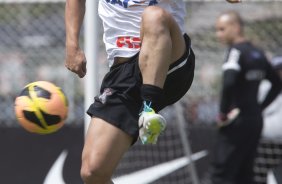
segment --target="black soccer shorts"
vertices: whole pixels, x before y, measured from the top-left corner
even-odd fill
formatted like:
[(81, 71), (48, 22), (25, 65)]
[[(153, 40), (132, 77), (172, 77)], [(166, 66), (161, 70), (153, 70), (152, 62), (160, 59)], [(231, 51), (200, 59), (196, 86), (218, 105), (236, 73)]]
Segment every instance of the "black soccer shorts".
[[(142, 83), (142, 77), (138, 63), (139, 54), (137, 54), (131, 58), (130, 61), (112, 66), (109, 71), (105, 76), (101, 84), (100, 95), (96, 96), (93, 104), (89, 108), (87, 112), (90, 116), (100, 118), (115, 126), (131, 136), (136, 140), (137, 140), (139, 133), (138, 120), (143, 101), (140, 95), (140, 91)], [(195, 64), (195, 57), (192, 49), (191, 48), (191, 42), (189, 37), (185, 33), (184, 37), (186, 42), (186, 47), (187, 49), (184, 55), (178, 60), (170, 66), (164, 86), (164, 99), (161, 104), (157, 104), (157, 108), (153, 109), (157, 112), (165, 107), (178, 101), (182, 97), (184, 96), (189, 89), (193, 81)]]

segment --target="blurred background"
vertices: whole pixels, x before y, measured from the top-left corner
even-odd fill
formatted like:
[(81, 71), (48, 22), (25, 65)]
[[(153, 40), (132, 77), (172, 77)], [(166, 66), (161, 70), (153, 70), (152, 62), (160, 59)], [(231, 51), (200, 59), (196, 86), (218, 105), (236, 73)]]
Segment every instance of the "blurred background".
[[(31, 0), (0, 0), (0, 154), (0, 183), (15, 184), (37, 184), (44, 183), (49, 184), (51, 180), (46, 179), (51, 167), (60, 156), (64, 157), (66, 161), (62, 165), (63, 170), (60, 174), (61, 180), (54, 180), (53, 184), (65, 183), (70, 184), (82, 183), (79, 176), (80, 156), (83, 143), (84, 127), (84, 89), (85, 79), (81, 79), (64, 68), (65, 40), (64, 9), (65, 0)], [(179, 163), (177, 169), (160, 177), (144, 183), (181, 184), (186, 184), (198, 182), (204, 184), (209, 183), (210, 163), (216, 128), (214, 122), (218, 109), (221, 81), (221, 66), (225, 56), (226, 48), (216, 41), (214, 24), (217, 16), (223, 11), (232, 9), (238, 11), (246, 22), (245, 31), (248, 38), (265, 51), (268, 58), (278, 55), (282, 55), (282, 1), (245, 1), (239, 4), (233, 5), (220, 1), (191, 0), (186, 2), (187, 13), (186, 24), (186, 29), (192, 40), (192, 45), (196, 55), (196, 69), (194, 82), (189, 92), (177, 105), (165, 109), (161, 112), (168, 120), (168, 129), (161, 138), (157, 146), (142, 146), (139, 141), (125, 156), (115, 174), (115, 178), (146, 168), (197, 153), (202, 154), (198, 158), (195, 156), (193, 164)], [(69, 100), (69, 115), (65, 126), (58, 132), (50, 135), (42, 136), (28, 133), (19, 126), (14, 114), (14, 102), (15, 98), (26, 84), (39, 80), (44, 80), (52, 82), (61, 87)], [(280, 161), (282, 152), (281, 140), (273, 141), (262, 139), (263, 149), (259, 149), (258, 160), (255, 170), (257, 183), (266, 183), (265, 173), (268, 167)], [(99, 40), (95, 40), (99, 49), (96, 61), (87, 62), (97, 62), (97, 80), (100, 85), (104, 74), (108, 71), (105, 49), (102, 40), (102, 28), (100, 21), (98, 28)], [(81, 45), (83, 46), (86, 40), (82, 28), (81, 37)], [(274, 158), (266, 156), (270, 151), (278, 154)]]

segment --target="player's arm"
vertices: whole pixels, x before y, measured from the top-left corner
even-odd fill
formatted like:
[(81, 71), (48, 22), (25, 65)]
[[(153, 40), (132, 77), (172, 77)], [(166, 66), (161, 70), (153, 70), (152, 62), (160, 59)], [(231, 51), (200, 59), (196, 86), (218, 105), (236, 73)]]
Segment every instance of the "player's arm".
[(234, 89), (235, 89), (241, 67), (239, 63), (240, 55), (240, 51), (234, 48), (232, 48), (229, 53), (227, 59), (222, 68), (223, 68), (223, 79), (221, 96), (220, 103), (220, 112), (218, 118), (219, 121), (223, 121), (227, 120), (227, 115), (231, 109), (230, 109), (232, 105), (232, 100)]
[(278, 75), (268, 62), (267, 63), (267, 72), (266, 77), (271, 83), (271, 88), (268, 93), (261, 105), (262, 109), (265, 109), (277, 96), (280, 92), (282, 87), (282, 83)]
[(220, 104), (220, 111), (217, 118), (217, 125), (220, 127), (225, 126), (231, 122), (233, 120), (232, 119), (236, 118), (240, 111), (238, 108), (232, 109), (231, 110), (232, 104), (232, 98), (234, 95), (233, 93), (236, 86), (237, 80), (239, 73), (238, 71), (231, 69), (227, 69), (229, 70), (224, 71), (223, 76), (223, 81), (221, 97)]
[(86, 61), (84, 53), (80, 48), (79, 45), (79, 36), (81, 27), (83, 22), (85, 11), (85, 4), (86, 0), (68, 0), (66, 1), (65, 10), (65, 15), (66, 37), (66, 57), (65, 66), (70, 70), (75, 73), (80, 77), (84, 77), (86, 73)]
[(236, 86), (236, 84), (238, 76), (238, 71), (230, 69), (224, 71), (223, 76), (223, 81), (221, 99), (220, 108), (220, 112), (224, 114), (227, 114), (230, 110), (230, 108), (232, 105), (231, 97), (233, 97), (233, 93)]

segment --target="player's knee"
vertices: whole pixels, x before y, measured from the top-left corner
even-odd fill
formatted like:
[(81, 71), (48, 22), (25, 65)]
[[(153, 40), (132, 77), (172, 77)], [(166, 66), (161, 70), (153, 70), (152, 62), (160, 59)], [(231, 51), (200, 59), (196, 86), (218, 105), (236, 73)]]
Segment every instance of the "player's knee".
[(93, 163), (89, 162), (88, 163), (82, 162), (82, 165), (80, 173), (82, 179), (85, 184), (96, 183), (107, 183), (111, 178), (111, 174), (107, 173), (104, 169), (96, 165), (92, 162)]
[(153, 6), (148, 6), (144, 11), (142, 15), (142, 28), (145, 32), (156, 33), (154, 34), (159, 34), (163, 32), (169, 28), (169, 24), (170, 16), (165, 10), (159, 7)]

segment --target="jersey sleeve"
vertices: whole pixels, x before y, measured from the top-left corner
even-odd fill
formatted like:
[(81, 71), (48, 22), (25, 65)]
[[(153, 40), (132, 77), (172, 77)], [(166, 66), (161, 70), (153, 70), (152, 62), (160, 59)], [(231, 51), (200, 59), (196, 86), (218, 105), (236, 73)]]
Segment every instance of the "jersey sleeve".
[(241, 53), (240, 50), (236, 49), (237, 48), (232, 48), (229, 53), (226, 61), (223, 65), (222, 67), (223, 71), (230, 70), (240, 71), (241, 69), (241, 65), (240, 67), (239, 61)]
[(238, 77), (240, 70), (241, 72), (241, 67), (239, 62), (240, 60), (241, 55), (241, 51), (235, 48), (232, 48), (229, 53), (226, 61), (223, 65), (222, 67), (223, 71), (223, 79), (220, 103), (220, 112), (224, 114), (226, 114), (229, 112), (232, 105), (232, 99), (234, 90)]

